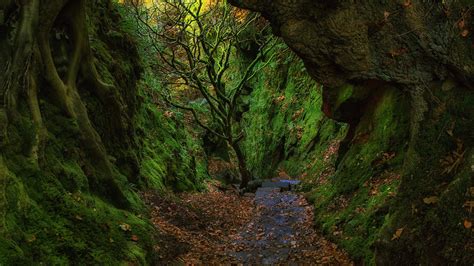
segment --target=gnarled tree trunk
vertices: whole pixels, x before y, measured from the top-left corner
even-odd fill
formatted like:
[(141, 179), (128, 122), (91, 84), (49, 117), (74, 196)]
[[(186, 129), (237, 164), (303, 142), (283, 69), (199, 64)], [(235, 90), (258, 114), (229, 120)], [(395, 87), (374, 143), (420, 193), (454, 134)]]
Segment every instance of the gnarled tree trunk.
[(244, 155), (239, 144), (237, 142), (233, 141), (234, 142), (230, 142), (230, 144), (232, 148), (235, 152), (237, 158), (239, 171), (241, 178), (240, 188), (242, 189), (246, 188), (249, 182), (251, 181), (252, 177), (250, 172), (247, 167), (246, 160)]
[[(112, 96), (113, 86), (102, 82), (94, 64), (89, 43), (89, 37), (86, 21), (86, 0), (23, 0), (17, 5), (8, 1), (1, 6), (2, 12), (9, 22), (3, 20), (4, 25), (0, 25), (9, 28), (16, 27), (13, 41), (8, 41), (8, 36), (3, 36), (2, 45), (10, 51), (11, 57), (8, 53), (2, 54), (2, 62), (7, 62), (0, 76), (2, 81), (0, 94), (1, 98), (0, 107), (0, 126), (2, 130), (2, 143), (6, 144), (8, 140), (8, 128), (15, 124), (19, 98), (26, 96), (35, 129), (35, 137), (30, 150), (30, 159), (41, 163), (41, 156), (43, 148), (47, 141), (47, 131), (43, 122), (44, 118), (39, 105), (38, 85), (47, 82), (48, 94), (52, 95), (54, 103), (78, 126), (83, 147), (94, 166), (94, 173), (89, 175), (91, 189), (104, 196), (119, 206), (124, 207), (128, 205), (122, 190), (114, 178), (118, 175), (114, 171), (101, 138), (94, 127), (89, 117), (88, 111), (80, 95), (78, 86), (79, 78), (87, 81), (94, 86), (92, 90), (106, 103), (116, 107), (118, 115), (122, 114), (119, 101)], [(66, 71), (59, 71), (55, 57), (66, 57)], [(51, 43), (61, 30), (69, 37), (67, 41)], [(21, 12), (17, 22), (12, 14), (17, 11)]]

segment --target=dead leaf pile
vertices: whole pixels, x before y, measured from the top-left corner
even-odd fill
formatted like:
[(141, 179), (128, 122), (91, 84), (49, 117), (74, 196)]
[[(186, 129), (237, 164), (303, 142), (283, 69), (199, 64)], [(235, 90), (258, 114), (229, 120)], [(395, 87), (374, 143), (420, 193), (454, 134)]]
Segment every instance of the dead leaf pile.
[(231, 263), (235, 261), (227, 256), (225, 251), (229, 242), (231, 242), (230, 235), (236, 234), (241, 227), (249, 222), (254, 208), (252, 198), (239, 196), (234, 191), (223, 192), (218, 189), (214, 189), (209, 193), (183, 193), (176, 197), (160, 195), (150, 192), (144, 193), (144, 197), (152, 209), (151, 214), (153, 222), (159, 233), (155, 249), (162, 263), (168, 264), (181, 263), (191, 264), (216, 263)]
[(229, 252), (238, 258), (240, 263), (247, 265), (260, 265), (264, 264), (273, 265), (353, 265), (345, 252), (339, 249), (337, 245), (327, 240), (321, 235), (315, 231), (313, 220), (314, 215), (313, 208), (303, 196), (288, 192), (280, 192), (276, 190), (256, 199), (257, 206), (252, 221), (243, 228), (241, 232), (234, 237), (234, 242), (230, 244)]
[[(257, 203), (253, 196), (239, 196), (234, 190), (224, 191), (217, 189), (211, 189), (206, 193), (186, 193), (175, 196), (165, 196), (150, 192), (144, 193), (143, 197), (151, 208), (151, 219), (158, 231), (156, 250), (161, 263), (166, 264), (206, 265), (239, 264), (249, 261), (248, 255), (253, 262), (262, 261), (266, 252), (270, 254), (277, 254), (279, 250), (288, 250), (283, 257), (276, 255), (280, 262), (286, 263), (338, 265), (353, 265), (346, 253), (315, 231), (313, 223), (313, 209), (302, 196), (289, 192), (272, 194), (268, 200), (272, 202), (272, 208)], [(243, 258), (237, 254), (244, 254)], [(290, 232), (282, 236), (286, 232)]]

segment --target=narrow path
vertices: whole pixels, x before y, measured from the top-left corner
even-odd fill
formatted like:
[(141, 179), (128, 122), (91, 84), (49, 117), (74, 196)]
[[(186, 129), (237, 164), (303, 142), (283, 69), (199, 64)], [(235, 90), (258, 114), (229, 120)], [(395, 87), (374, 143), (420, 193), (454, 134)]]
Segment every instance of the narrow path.
[(262, 187), (258, 189), (255, 196), (256, 212), (251, 222), (247, 224), (234, 242), (237, 251), (229, 253), (240, 262), (246, 264), (270, 265), (286, 263), (299, 263), (346, 265), (352, 265), (344, 253), (337, 250), (336, 245), (326, 240), (314, 231), (312, 222), (313, 214), (313, 209), (302, 196), (290, 191), (291, 186), (298, 183), (297, 181), (281, 180), (274, 182), (265, 182)]
[(314, 216), (313, 209), (302, 196), (289, 190), (293, 181), (282, 180), (275, 182), (265, 182), (261, 188), (254, 194), (247, 194), (242, 198), (234, 191), (221, 191), (214, 186), (209, 193), (180, 194), (178, 198), (172, 198), (149, 193), (144, 195), (152, 209), (152, 220), (159, 232), (156, 249), (161, 264), (237, 264), (252, 265), (297, 264), (352, 265), (346, 254), (314, 230), (312, 220)]

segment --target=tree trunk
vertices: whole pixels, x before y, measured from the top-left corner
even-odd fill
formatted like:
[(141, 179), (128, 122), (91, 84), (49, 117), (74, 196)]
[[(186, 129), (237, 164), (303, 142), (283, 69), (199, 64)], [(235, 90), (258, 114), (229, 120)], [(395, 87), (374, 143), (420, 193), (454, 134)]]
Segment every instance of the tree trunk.
[[(102, 82), (93, 63), (89, 42), (89, 37), (86, 16), (86, 0), (56, 0), (52, 1), (30, 0), (24, 0), (16, 7), (12, 4), (8, 8), (12, 10), (16, 8), (20, 11), (14, 45), (9, 45), (5, 39), (0, 43), (12, 52), (0, 54), (6, 62), (0, 77), (3, 82), (0, 86), (0, 138), (1, 145), (6, 145), (8, 128), (17, 119), (19, 106), (18, 102), (24, 97), (21, 93), (25, 87), (30, 114), (34, 127), (34, 140), (29, 148), (29, 157), (38, 164), (41, 159), (42, 151), (46, 143), (47, 131), (43, 123), (44, 119), (39, 104), (39, 87), (44, 80), (50, 85), (44, 88), (50, 89), (51, 100), (78, 126), (84, 151), (93, 162), (93, 173), (89, 175), (90, 188), (120, 207), (126, 207), (130, 204), (116, 179), (118, 173), (113, 168), (102, 140), (91, 121), (86, 106), (79, 93), (78, 81), (82, 78), (87, 79), (94, 86), (91, 90), (96, 91), (105, 99), (107, 91), (114, 90), (113, 86)], [(63, 27), (70, 38), (68, 43), (62, 43), (55, 38), (50, 38), (58, 28)], [(60, 72), (54, 59), (63, 55), (67, 60), (67, 70), (65, 74)], [(63, 54), (52, 44), (67, 46), (69, 53)], [(108, 105), (112, 105), (111, 101), (116, 101), (115, 106), (121, 106), (115, 98), (109, 97)], [(123, 112), (117, 111), (121, 116)]]
[(232, 147), (235, 152), (238, 162), (239, 171), (241, 176), (241, 181), (240, 188), (242, 189), (246, 187), (251, 180), (252, 179), (250, 171), (247, 168), (245, 158), (241, 149), (238, 143), (234, 142), (230, 142), (230, 146)]

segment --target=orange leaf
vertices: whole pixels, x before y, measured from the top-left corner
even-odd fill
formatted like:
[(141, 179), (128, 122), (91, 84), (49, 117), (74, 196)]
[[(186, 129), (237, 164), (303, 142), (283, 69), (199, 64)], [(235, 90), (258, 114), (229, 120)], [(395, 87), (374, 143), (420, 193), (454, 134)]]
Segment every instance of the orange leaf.
[(423, 202), (426, 204), (434, 204), (438, 202), (438, 197), (434, 196), (430, 196), (432, 197), (427, 197), (423, 199)]
[(400, 238), (401, 234), (402, 235), (404, 228), (401, 228), (397, 229), (395, 233), (393, 235), (392, 240), (391, 238), (392, 241), (396, 239)]
[(168, 118), (174, 117), (172, 116), (175, 114), (171, 111), (165, 111), (164, 116)]
[(461, 34), (462, 37), (467, 37), (469, 35), (469, 31), (466, 29), (462, 31)]
[(411, 0), (405, 0), (403, 4), (403, 7), (407, 8), (411, 6), (412, 4)]
[(466, 219), (465, 221), (464, 219), (464, 226), (467, 230), (468, 229), (472, 228), (472, 222)]
[(137, 242), (139, 239), (137, 235), (132, 235), (131, 238), (132, 241)]

